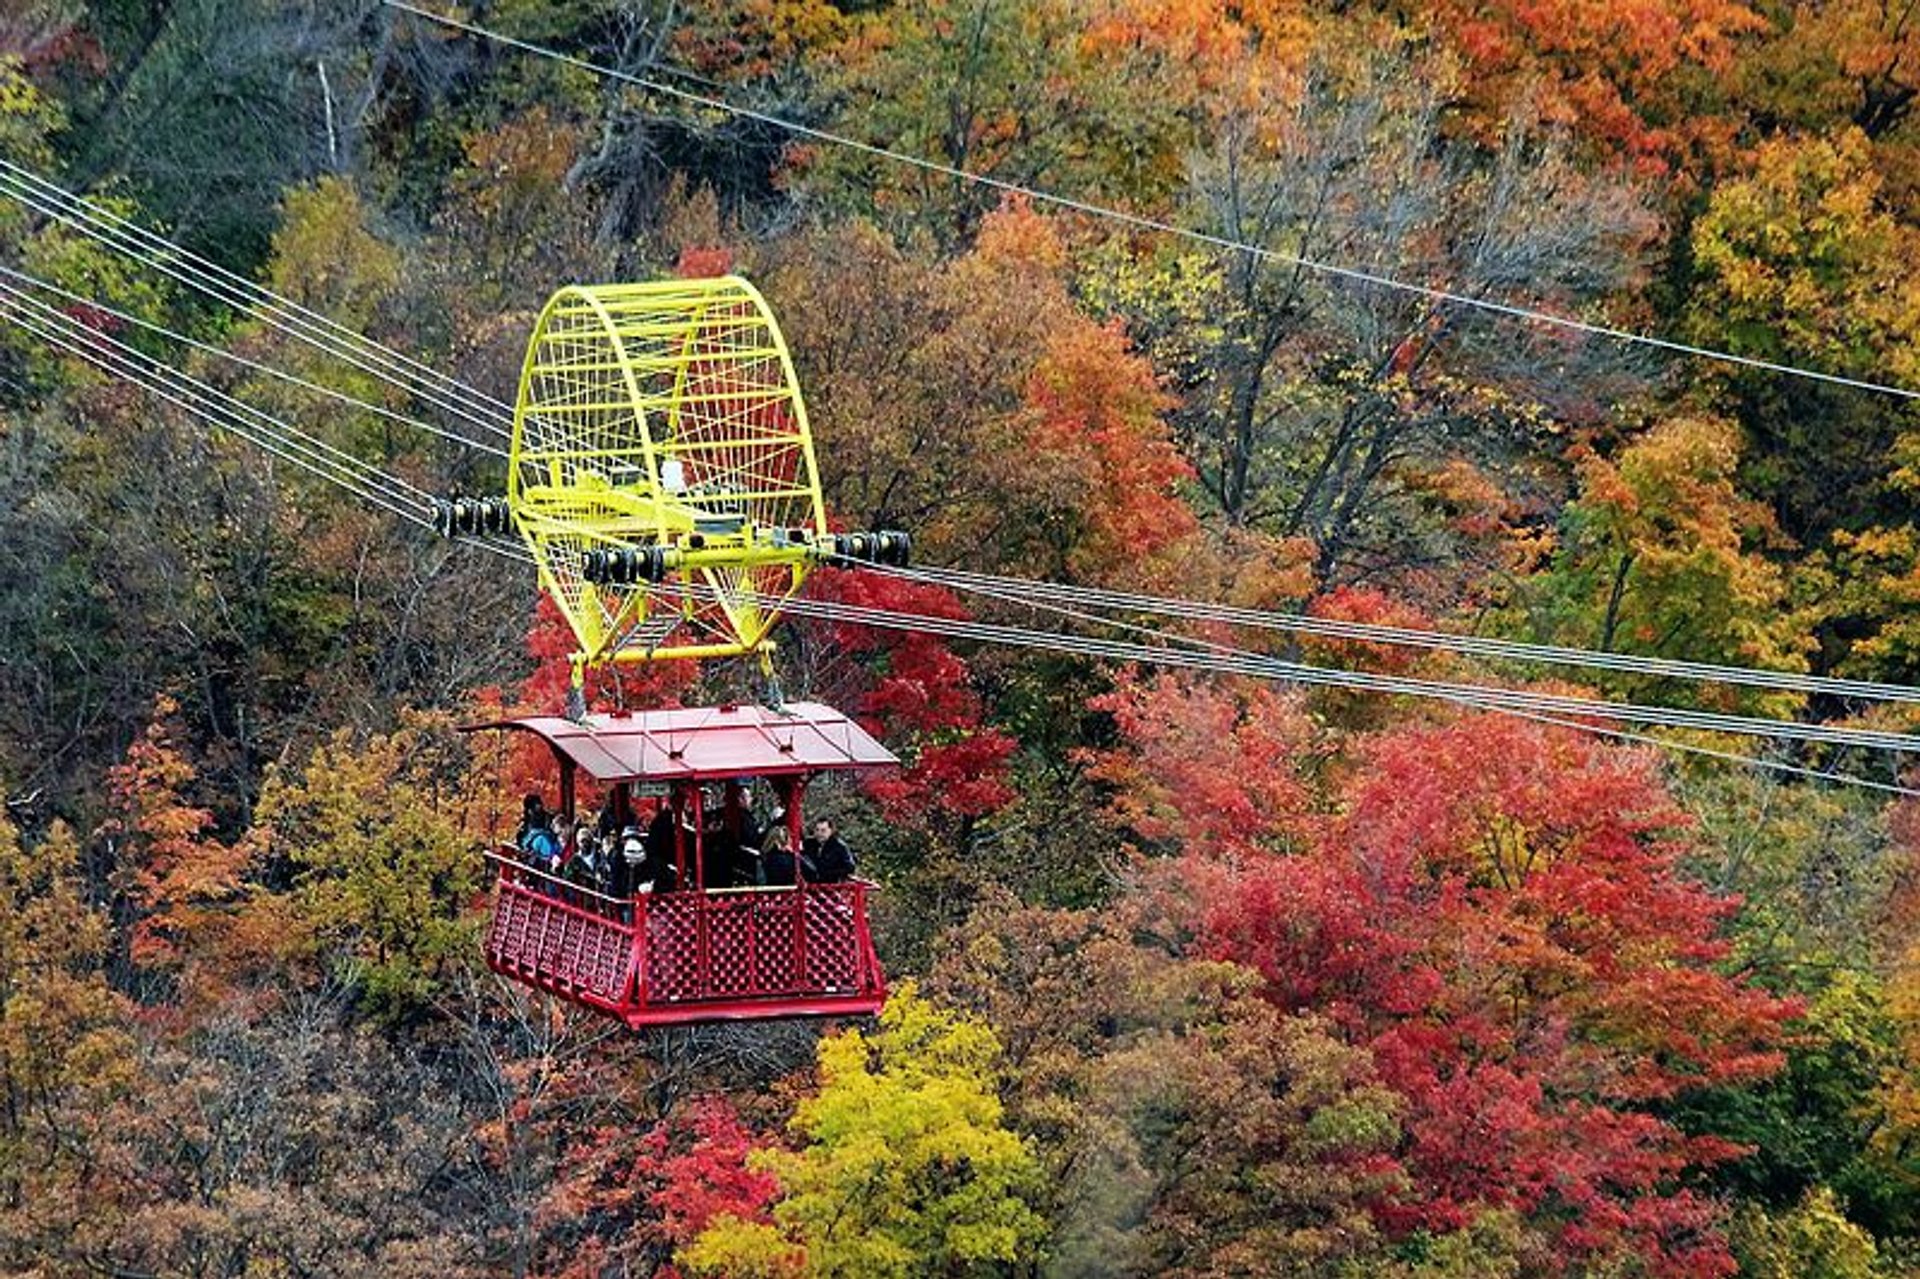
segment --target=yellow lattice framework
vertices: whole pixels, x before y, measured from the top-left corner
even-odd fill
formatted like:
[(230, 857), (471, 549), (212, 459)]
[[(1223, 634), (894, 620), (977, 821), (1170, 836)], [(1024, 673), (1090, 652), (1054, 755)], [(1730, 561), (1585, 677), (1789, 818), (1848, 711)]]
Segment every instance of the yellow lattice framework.
[(813, 566), (826, 562), (905, 565), (911, 541), (902, 531), (828, 533), (809, 423), (786, 343), (762, 296), (745, 279), (732, 277), (564, 288), (548, 301), (528, 345), (515, 412), (505, 499), (456, 497), (436, 502), (435, 525), (445, 536), (521, 535), (536, 561), (542, 587), (555, 601), (581, 646), (572, 659), (576, 691), (588, 665), (769, 652), (769, 633)]
[[(732, 277), (564, 288), (547, 303), (530, 342), (521, 379), (510, 458), (508, 507), (538, 562), (541, 580), (572, 626), (586, 663), (732, 655), (761, 648), (783, 602), (799, 589), (826, 529), (810, 429), (786, 342), (759, 292), (743, 278)], [(655, 590), (658, 577), (675, 570), (710, 588), (700, 601), (661, 598)]]

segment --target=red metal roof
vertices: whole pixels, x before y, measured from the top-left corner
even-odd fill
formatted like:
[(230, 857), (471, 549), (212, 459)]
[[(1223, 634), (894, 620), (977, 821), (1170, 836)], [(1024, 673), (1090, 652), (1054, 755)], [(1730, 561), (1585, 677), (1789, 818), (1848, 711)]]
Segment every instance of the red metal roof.
[(883, 745), (841, 712), (817, 703), (789, 702), (780, 710), (750, 705), (589, 715), (583, 723), (547, 715), (471, 725), (471, 729), (518, 729), (538, 734), (592, 777), (602, 781), (651, 780), (700, 780), (885, 766), (899, 762)]

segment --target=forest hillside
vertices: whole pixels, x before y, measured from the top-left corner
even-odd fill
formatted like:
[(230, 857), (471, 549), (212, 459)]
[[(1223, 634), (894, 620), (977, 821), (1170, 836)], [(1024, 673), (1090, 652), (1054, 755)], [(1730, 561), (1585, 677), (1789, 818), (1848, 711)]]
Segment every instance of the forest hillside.
[[(240, 0), (4, 0), (0, 21), (0, 1271), (17, 1276), (1299, 1276), (1866, 1279), (1920, 1270), (1920, 693), (1920, 11), (1889, 0), (419, 0)], [(572, 635), (518, 546), (422, 528), (434, 498), (501, 493), (528, 335), (559, 287), (733, 274), (757, 285), (790, 344), (832, 526), (911, 532), (915, 572), (821, 569), (776, 636), (779, 687), (853, 715), (902, 765), (813, 792), (872, 884), (873, 938), (892, 991), (879, 1015), (634, 1030), (493, 974), (483, 959), (496, 847), (555, 778), (542, 748), (464, 725), (566, 709)], [(593, 671), (594, 708), (701, 707), (767, 694), (751, 658)]]

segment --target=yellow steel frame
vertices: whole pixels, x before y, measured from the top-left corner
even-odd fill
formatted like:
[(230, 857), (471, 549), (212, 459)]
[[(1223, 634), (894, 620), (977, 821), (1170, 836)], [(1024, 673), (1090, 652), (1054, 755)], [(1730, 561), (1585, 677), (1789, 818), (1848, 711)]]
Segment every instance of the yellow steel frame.
[[(799, 589), (816, 554), (810, 543), (827, 532), (810, 428), (786, 341), (759, 291), (739, 276), (563, 288), (547, 302), (530, 340), (521, 375), (509, 461), (508, 500), (515, 523), (538, 563), (541, 585), (554, 599), (580, 643), (574, 669), (597, 663), (733, 655), (764, 649), (783, 601)], [(588, 581), (583, 565), (590, 550), (663, 546), (676, 570), (710, 587), (714, 604), (665, 603), (645, 583), (618, 586)], [(664, 643), (661, 620), (678, 639)]]

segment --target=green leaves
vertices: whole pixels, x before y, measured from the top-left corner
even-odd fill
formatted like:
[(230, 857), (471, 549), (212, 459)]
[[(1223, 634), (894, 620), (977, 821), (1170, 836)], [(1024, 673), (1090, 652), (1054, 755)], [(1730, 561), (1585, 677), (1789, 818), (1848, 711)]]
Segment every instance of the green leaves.
[(376, 1014), (403, 1016), (432, 995), (446, 969), (466, 963), (476, 942), (474, 919), (466, 910), (479, 886), (481, 864), (461, 826), (460, 793), (444, 771), (455, 760), (422, 720), (389, 734), (358, 741), (345, 729), (315, 749), (303, 770), (272, 772), (261, 794), (253, 840), (256, 856), (284, 867), (292, 882), (290, 910), (294, 933), (281, 944), (349, 983)]
[[(1768, 510), (1744, 497), (1735, 481), (1741, 440), (1734, 425), (1713, 417), (1681, 416), (1659, 422), (1610, 460), (1590, 452), (1579, 462), (1580, 494), (1562, 511), (1560, 544), (1546, 572), (1524, 582), (1520, 592), (1535, 638), (1544, 642), (1647, 655), (1742, 664), (1783, 671), (1806, 670), (1810, 619), (1789, 609), (1786, 574), (1762, 553), (1777, 537)], [(1645, 680), (1619, 679), (1607, 682), (1623, 695), (1675, 702), (1690, 699), (1716, 709), (1791, 714), (1799, 700), (1789, 695), (1758, 696), (1705, 687), (1666, 688)]]

